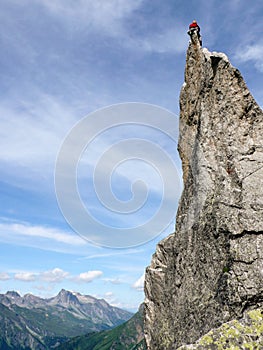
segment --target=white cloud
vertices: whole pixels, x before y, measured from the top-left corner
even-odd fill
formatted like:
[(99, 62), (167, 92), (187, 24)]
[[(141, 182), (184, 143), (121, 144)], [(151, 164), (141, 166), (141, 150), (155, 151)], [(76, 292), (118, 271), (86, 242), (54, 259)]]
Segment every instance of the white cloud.
[(78, 282), (90, 283), (91, 282), (95, 279), (100, 277), (104, 274), (103, 273), (102, 271), (94, 270), (95, 271), (91, 271), (80, 273), (78, 276), (74, 277), (74, 280)]
[(250, 61), (254, 62), (255, 66), (259, 71), (263, 72), (263, 43), (259, 43), (252, 45), (248, 45), (243, 48), (241, 48), (237, 54), (234, 56), (241, 62), (246, 62)]
[[(114, 38), (121, 39), (121, 44), (132, 50), (146, 52), (156, 52), (160, 53), (171, 52), (184, 52), (186, 48), (187, 44), (185, 33), (185, 26), (177, 22), (176, 27), (165, 29), (163, 31), (150, 36), (145, 33), (141, 36), (137, 35), (133, 36), (127, 26), (128, 20), (132, 18), (136, 23), (136, 16), (133, 14), (142, 7), (145, 1), (143, 0), (135, 0), (131, 1), (123, 0), (115, 0), (107, 1), (99, 0), (95, 1), (89, 0), (76, 0), (73, 2), (66, 2), (63, 0), (37, 0), (38, 3), (46, 9), (50, 14), (63, 23), (70, 31), (85, 30), (86, 37), (94, 30), (101, 34)], [(30, 5), (30, 0), (27, 1)]]
[[(108, 253), (98, 252), (100, 253), (90, 255), (83, 258), (78, 259), (80, 260), (85, 260), (102, 258), (104, 260), (107, 258), (111, 258), (117, 256), (126, 256), (132, 254), (139, 254), (144, 252), (144, 249), (140, 248), (135, 248), (137, 249), (127, 249), (122, 251), (118, 251), (114, 250)], [(104, 251), (102, 248), (98, 247), (99, 250), (103, 250)]]
[[(16, 280), (27, 282), (38, 281), (49, 284), (47, 285), (42, 284), (37, 286), (36, 285), (36, 289), (43, 290), (49, 290), (53, 288), (51, 285), (56, 283), (60, 283), (66, 280), (70, 280), (70, 281), (79, 283), (80, 282), (89, 283), (103, 275), (103, 271), (94, 270), (83, 272), (78, 275), (70, 275), (70, 273), (60, 268), (56, 267), (56, 268), (49, 270), (39, 272), (23, 271), (16, 272), (13, 277), (15, 281)], [(0, 281), (2, 274), (2, 279), (12, 279), (7, 273), (0, 274)]]
[(107, 1), (99, 0), (95, 1), (91, 0), (76, 0), (72, 2), (61, 0), (38, 0), (38, 3), (47, 8), (50, 13), (63, 21), (66, 25), (71, 27), (75, 30), (79, 28), (86, 28), (86, 30), (92, 28), (106, 33), (111, 36), (119, 36), (123, 29), (123, 23), (135, 10), (139, 8), (143, 1), (144, 0), (135, 0), (131, 1), (123, 0), (115, 0)]
[(54, 285), (50, 284), (48, 285), (34, 285), (34, 289), (35, 289), (42, 292), (42, 291), (47, 292), (47, 291), (49, 292), (53, 290), (54, 289)]
[(33, 272), (19, 272), (14, 275), (14, 279), (26, 282), (30, 282), (38, 280), (45, 282), (52, 283), (56, 283), (61, 282), (69, 276), (69, 273), (59, 268), (55, 268), (52, 270), (50, 270), (37, 273)]
[(144, 289), (144, 284), (145, 276), (144, 274), (131, 286), (135, 289), (139, 291), (143, 291)]
[(109, 291), (107, 292), (103, 295), (103, 299), (107, 301), (109, 304), (115, 306), (115, 305), (117, 302), (116, 296), (115, 296), (113, 292)]
[(128, 36), (124, 43), (125, 46), (131, 49), (148, 53), (158, 53), (162, 54), (167, 53), (182, 53), (186, 51), (188, 40), (187, 42), (186, 32), (184, 26), (179, 25), (175, 28), (171, 28), (165, 29), (163, 31), (150, 36), (146, 34), (146, 35), (141, 37), (131, 38)]
[(17, 280), (27, 282), (31, 282), (36, 280), (37, 276), (35, 273), (27, 272), (19, 272), (21, 273), (17, 273), (14, 275), (14, 279)]
[(27, 223), (9, 223), (2, 222), (0, 225), (0, 236), (2, 239), (6, 235), (13, 237), (13, 240), (15, 240), (15, 236), (20, 236), (40, 238), (48, 239), (48, 240), (75, 246), (82, 246), (86, 245), (86, 241), (80, 238), (79, 236), (68, 233), (61, 230), (49, 227), (41, 226), (37, 226), (31, 225)]
[(9, 280), (11, 278), (9, 274), (5, 272), (0, 272), (0, 280), (3, 281)]
[(115, 285), (123, 283), (119, 278), (105, 278), (102, 280), (108, 283), (115, 284)]
[[(54, 161), (61, 142), (66, 132), (75, 122), (72, 110), (67, 106), (57, 99), (42, 92), (36, 92), (29, 98), (32, 100), (24, 100), (18, 97), (15, 104), (12, 100), (1, 101), (0, 113), (1, 119), (0, 139), (1, 155), (0, 160), (20, 167), (30, 167), (34, 166), (35, 171), (46, 175), (47, 165), (52, 164)], [(31, 86), (32, 91), (37, 91), (36, 86)], [(53, 172), (53, 168), (49, 169)], [(63, 124), (61, 121), (63, 117)]]
[(131, 303), (123, 302), (116, 300), (112, 302), (110, 302), (110, 306), (111, 305), (115, 307), (117, 307), (121, 309), (125, 309), (131, 312), (135, 312), (134, 313), (138, 311), (138, 303)]
[(45, 282), (53, 283), (57, 283), (61, 282), (69, 276), (69, 273), (59, 268), (55, 268), (52, 270), (46, 271), (39, 274), (39, 279)]
[(106, 292), (102, 294), (93, 294), (93, 297), (97, 299), (103, 299), (108, 303), (113, 306), (116, 306), (118, 303), (117, 299), (115, 295), (112, 291), (107, 291), (109, 292)]

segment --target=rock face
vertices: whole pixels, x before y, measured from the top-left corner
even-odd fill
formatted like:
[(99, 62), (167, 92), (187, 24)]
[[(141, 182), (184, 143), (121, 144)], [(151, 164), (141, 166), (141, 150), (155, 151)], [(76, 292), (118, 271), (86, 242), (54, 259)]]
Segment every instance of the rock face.
[(183, 167), (184, 188), (177, 215), (176, 232), (160, 242), (146, 272), (145, 293), (145, 334), (148, 350), (164, 350), (177, 349), (183, 344), (192, 344), (212, 329), (232, 320), (242, 318), (245, 312), (249, 310), (262, 308), (263, 302), (263, 113), (249, 92), (239, 71), (231, 65), (226, 55), (202, 48), (194, 35), (188, 49), (185, 72), (185, 82), (181, 90), (180, 103), (180, 135), (178, 147)]
[(262, 311), (258, 309), (247, 312), (242, 319), (238, 320), (233, 320), (220, 326), (219, 328), (211, 330), (211, 331), (200, 339), (194, 344), (188, 345), (183, 346), (178, 349), (183, 350), (202, 350), (225, 349), (236, 349), (245, 350), (249, 349), (258, 350), (262, 350), (263, 346), (263, 316)]

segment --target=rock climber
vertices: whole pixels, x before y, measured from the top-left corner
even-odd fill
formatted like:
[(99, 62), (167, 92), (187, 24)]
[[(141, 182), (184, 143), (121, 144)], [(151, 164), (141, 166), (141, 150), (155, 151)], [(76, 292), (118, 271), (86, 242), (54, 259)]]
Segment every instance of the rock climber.
[(200, 29), (199, 25), (198, 25), (196, 20), (193, 20), (191, 24), (189, 26), (189, 31), (196, 30), (200, 33)]
[(201, 45), (202, 45), (202, 41), (200, 33), (200, 29), (199, 25), (198, 25), (196, 20), (193, 20), (191, 24), (190, 23), (188, 33), (191, 37), (193, 33), (196, 32), (197, 32), (197, 35)]

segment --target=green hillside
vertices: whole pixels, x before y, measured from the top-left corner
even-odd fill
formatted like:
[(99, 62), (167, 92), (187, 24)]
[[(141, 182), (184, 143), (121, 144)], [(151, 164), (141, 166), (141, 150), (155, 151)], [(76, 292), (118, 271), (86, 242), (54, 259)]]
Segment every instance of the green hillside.
[(139, 310), (130, 320), (119, 326), (113, 329), (108, 331), (104, 331), (97, 333), (90, 334), (83, 336), (77, 337), (68, 342), (63, 344), (56, 349), (61, 350), (145, 350), (146, 348), (144, 340), (143, 327), (143, 306), (141, 306)]

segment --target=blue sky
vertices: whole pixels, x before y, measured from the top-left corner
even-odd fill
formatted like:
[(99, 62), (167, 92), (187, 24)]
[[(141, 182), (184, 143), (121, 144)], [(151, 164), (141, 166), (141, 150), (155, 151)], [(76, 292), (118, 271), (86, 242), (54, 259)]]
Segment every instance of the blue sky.
[[(263, 94), (262, 82), (263, 66), (263, 50), (262, 27), (263, 5), (259, 0), (248, 2), (244, 0), (219, 1), (139, 0), (100, 0), (96, 1), (82, 0), (2, 0), (0, 6), (1, 27), (0, 86), (1, 91), (0, 118), (0, 160), (1, 168), (0, 181), (1, 195), (0, 210), (0, 291), (17, 290), (23, 294), (29, 292), (45, 297), (52, 296), (63, 288), (104, 298), (112, 304), (133, 310), (143, 301), (142, 285), (144, 269), (149, 263), (158, 241), (174, 230), (174, 219), (158, 237), (153, 227), (149, 237), (154, 239), (141, 245), (123, 249), (106, 248), (86, 242), (68, 225), (58, 206), (54, 183), (54, 172), (57, 156), (64, 139), (74, 126), (90, 113), (114, 104), (129, 102), (139, 102), (159, 106), (174, 113), (175, 129), (178, 125), (179, 95), (184, 78), (185, 55), (189, 39), (186, 33), (189, 24), (194, 18), (200, 23), (204, 48), (226, 53), (234, 66), (238, 67), (257, 102), (262, 106)], [(147, 183), (149, 195), (146, 204), (132, 214), (113, 213), (101, 204), (92, 185), (92, 174), (101, 155), (105, 154), (114, 143), (133, 138), (148, 139), (151, 143), (155, 142), (173, 158), (174, 165), (180, 176), (180, 164), (176, 150), (176, 144), (157, 131), (145, 127), (124, 125), (123, 128), (110, 129), (89, 144), (90, 149), (83, 153), (82, 160), (79, 164), (79, 191), (85, 204), (96, 219), (111, 227), (138, 227), (160, 207), (163, 175), (147, 163), (138, 159), (122, 164), (112, 173), (112, 192), (122, 201), (129, 201), (132, 197), (131, 187), (135, 180), (140, 179)], [(175, 185), (176, 195), (167, 200), (175, 212), (181, 189), (181, 182), (166, 170)], [(107, 180), (108, 162), (100, 165), (100, 189)], [(89, 118), (92, 127), (97, 121), (94, 115)], [(113, 150), (108, 160), (116, 155)], [(121, 151), (124, 158), (127, 149)], [(174, 187), (169, 182), (170, 190)]]

